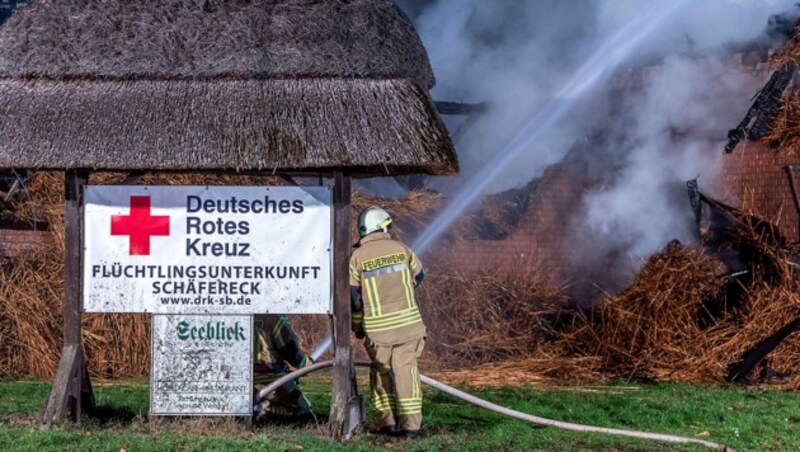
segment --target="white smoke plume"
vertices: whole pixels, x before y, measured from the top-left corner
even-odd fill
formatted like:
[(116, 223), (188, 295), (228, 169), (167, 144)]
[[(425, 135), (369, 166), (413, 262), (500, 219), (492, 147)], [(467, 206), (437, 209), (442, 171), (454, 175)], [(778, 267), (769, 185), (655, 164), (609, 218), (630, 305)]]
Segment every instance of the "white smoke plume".
[[(726, 132), (738, 123), (767, 75), (732, 71), (726, 60), (729, 48), (751, 42), (763, 34), (770, 16), (796, 10), (793, 0), (696, 0), (678, 12), (665, 27), (640, 46), (627, 64), (630, 68), (657, 65), (626, 109), (609, 117), (604, 101), (609, 92), (600, 92), (588, 99), (491, 184), (490, 192), (522, 186), (541, 175), (547, 167), (564, 159), (576, 141), (602, 133), (606, 137), (589, 147), (594, 174), (603, 183), (586, 195), (583, 204), (565, 230), (573, 247), (567, 250), (579, 265), (576, 270), (590, 274), (596, 268), (614, 268), (613, 281), (624, 280), (638, 261), (673, 239), (690, 240), (692, 223), (683, 182), (699, 176), (702, 185), (713, 180), (719, 169)], [(569, 77), (599, 42), (647, 10), (666, 6), (672, 0), (427, 0), (398, 1), (416, 23), (438, 78), (433, 98), (468, 102), (489, 101), (495, 108), (458, 138), (457, 146), (462, 165), (461, 178), (436, 182), (442, 190), (454, 189), (504, 147), (543, 102), (552, 97), (564, 79)], [(453, 133), (463, 120), (447, 120)]]

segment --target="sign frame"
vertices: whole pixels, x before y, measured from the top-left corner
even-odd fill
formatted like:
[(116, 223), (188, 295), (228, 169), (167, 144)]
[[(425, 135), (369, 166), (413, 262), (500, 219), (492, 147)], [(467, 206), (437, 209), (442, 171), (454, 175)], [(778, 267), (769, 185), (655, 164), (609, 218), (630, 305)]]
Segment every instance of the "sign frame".
[[(87, 185), (83, 221), (81, 312), (176, 314), (252, 315), (265, 313), (296, 314), (333, 314), (335, 277), (333, 215), (334, 206), (333, 187), (323, 184), (310, 186), (248, 185)], [(168, 261), (149, 258), (158, 235), (147, 236), (147, 256), (128, 255), (128, 241), (123, 252), (118, 237), (111, 248), (103, 243), (110, 227), (111, 237), (115, 236), (113, 220), (133, 216), (133, 198), (147, 198), (147, 217), (166, 219), (171, 253)], [(290, 214), (302, 216), (303, 212), (242, 213), (236, 212), (192, 213), (182, 196), (196, 198), (201, 202), (224, 199), (230, 195), (239, 202), (247, 200), (263, 201), (256, 196), (282, 201), (288, 199), (312, 204), (313, 210), (302, 221), (303, 231), (293, 230)], [(169, 297), (166, 290), (159, 296), (148, 284), (171, 284), (174, 278), (181, 278), (177, 284), (210, 284), (230, 285), (253, 280), (262, 292), (245, 306), (230, 302), (246, 296), (242, 294), (215, 296), (212, 288)], [(247, 246), (248, 257), (189, 255), (188, 242), (196, 237), (222, 240), (214, 243)], [(244, 234), (210, 235), (193, 235), (185, 223), (190, 217), (206, 223), (209, 218), (228, 224), (239, 221), (246, 223), (248, 230)], [(263, 275), (263, 279), (204, 278), (189, 276), (188, 269), (214, 271), (230, 270), (235, 268)], [(281, 286), (281, 268), (287, 277), (290, 285), (281, 288), (282, 298), (271, 297), (271, 287)], [(286, 237), (280, 244), (267, 238), (274, 226)], [(145, 279), (131, 275), (145, 266), (150, 272)], [(185, 237), (187, 246), (186, 256), (173, 252), (181, 247)], [(304, 232), (317, 239), (306, 248)], [(294, 247), (300, 255), (298, 261), (284, 260), (294, 253)], [(124, 204), (121, 200), (103, 203), (109, 197), (126, 197)], [(173, 268), (181, 271), (181, 276), (167, 276)], [(196, 304), (199, 298), (212, 299), (210, 304)], [(227, 304), (219, 304), (222, 296), (230, 298)], [(163, 249), (153, 249), (153, 255), (164, 254)], [(294, 298), (292, 290), (299, 292), (309, 291)], [(172, 304), (164, 303), (165, 298), (176, 298)], [(310, 296), (312, 305), (300, 301)], [(159, 268), (157, 275), (150, 266)], [(99, 202), (89, 203), (93, 198)]]

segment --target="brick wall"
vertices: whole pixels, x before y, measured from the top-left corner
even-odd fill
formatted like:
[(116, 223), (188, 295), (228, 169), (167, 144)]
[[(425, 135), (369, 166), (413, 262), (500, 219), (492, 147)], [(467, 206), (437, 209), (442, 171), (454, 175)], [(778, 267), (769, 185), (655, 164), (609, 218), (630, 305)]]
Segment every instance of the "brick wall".
[(48, 231), (35, 231), (23, 229), (13, 229), (0, 227), (0, 261), (13, 260), (31, 251), (36, 249), (44, 243), (52, 243), (53, 237)]
[(582, 170), (575, 170), (570, 166), (563, 165), (549, 167), (538, 182), (529, 202), (527, 211), (514, 230), (508, 237), (498, 240), (444, 240), (429, 252), (430, 259), (467, 274), (474, 272), (487, 271), (496, 274), (506, 273), (510, 271), (522, 271), (544, 269), (555, 279), (559, 279), (558, 269), (563, 268), (564, 248), (566, 235), (564, 230), (569, 218), (580, 206), (582, 194), (588, 187)]
[[(732, 154), (724, 155), (722, 180), (726, 201), (733, 205), (748, 208), (753, 208), (762, 215), (766, 215), (771, 221), (777, 223), (784, 235), (792, 241), (800, 241), (798, 229), (800, 217), (794, 203), (789, 175), (786, 169), (787, 165), (800, 165), (800, 154), (789, 146), (778, 149), (770, 147), (766, 142), (747, 142), (740, 145)], [(794, 176), (800, 188), (800, 172)]]

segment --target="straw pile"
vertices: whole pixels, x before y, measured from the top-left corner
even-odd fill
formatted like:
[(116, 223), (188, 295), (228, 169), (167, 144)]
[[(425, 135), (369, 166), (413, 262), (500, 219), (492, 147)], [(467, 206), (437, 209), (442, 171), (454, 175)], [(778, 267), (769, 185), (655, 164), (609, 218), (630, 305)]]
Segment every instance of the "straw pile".
[[(737, 310), (737, 315), (721, 325), (719, 336), (725, 338), (713, 352), (716, 360), (722, 364), (728, 364), (728, 369), (742, 358), (743, 354), (794, 320), (800, 318), (800, 285), (798, 267), (793, 261), (799, 253), (796, 244), (789, 245), (777, 231), (777, 227), (761, 220), (750, 214), (741, 220), (736, 246), (749, 256), (752, 276), (746, 280), (741, 306)], [(765, 362), (780, 378), (772, 383), (794, 389), (800, 389), (800, 333), (793, 333), (770, 354)], [(754, 377), (768, 378), (769, 375), (755, 373)]]
[[(29, 196), (20, 197), (13, 214), (19, 219), (36, 219), (48, 222), (54, 237), (53, 244), (43, 244), (41, 248), (0, 271), (0, 365), (0, 375), (51, 377), (57, 366), (62, 346), (62, 312), (64, 293), (63, 276), (64, 272), (63, 195), (63, 176), (59, 173), (38, 173), (29, 186)], [(146, 374), (149, 367), (149, 352), (150, 346), (149, 317), (145, 315), (106, 315), (88, 314), (83, 317), (83, 339), (92, 376), (112, 377), (117, 376), (140, 376)]]
[[(650, 258), (629, 287), (618, 296), (608, 298), (584, 318), (581, 326), (565, 334), (565, 342), (581, 355), (601, 357), (603, 368), (622, 378), (664, 381), (721, 382), (732, 368), (741, 361), (745, 353), (800, 315), (800, 286), (796, 269), (790, 260), (796, 251), (777, 234), (777, 228), (754, 215), (734, 212), (737, 223), (736, 236), (732, 245), (747, 264), (750, 273), (740, 278), (728, 277), (725, 265), (706, 254), (700, 249), (673, 243)], [(767, 364), (783, 378), (779, 384), (800, 389), (800, 336), (794, 334), (768, 356)]]
[(776, 146), (780, 147), (782, 151), (796, 153), (797, 145), (800, 138), (800, 91), (791, 91), (784, 99), (772, 124), (770, 134), (767, 139)]
[(543, 271), (534, 268), (502, 276), (489, 273), (466, 275), (434, 265), (426, 270), (427, 279), (436, 282), (423, 283), (418, 292), (421, 307), (428, 326), (429, 347), (440, 366), (460, 366), (523, 358), (535, 351), (540, 358), (558, 355), (553, 348), (553, 342), (558, 336), (558, 326), (571, 318), (572, 311), (567, 308), (567, 300), (562, 289), (547, 282)]
[[(800, 92), (796, 89), (790, 87), (788, 91), (783, 97), (777, 112), (770, 125), (770, 133), (766, 138), (776, 147), (780, 148), (781, 152), (790, 152), (795, 154), (800, 136)], [(800, 33), (796, 29), (792, 36), (781, 51), (773, 55), (769, 61), (769, 67), (773, 70), (778, 71), (790, 64), (796, 68), (800, 67)]]
[(605, 368), (624, 378), (699, 380), (713, 378), (713, 371), (704, 352), (716, 344), (709, 343), (708, 332), (699, 321), (707, 302), (718, 299), (722, 293), (723, 281), (719, 275), (724, 272), (724, 266), (698, 251), (672, 242), (665, 250), (651, 257), (629, 287), (618, 296), (603, 301), (596, 310), (588, 315), (585, 327), (574, 333), (573, 341), (585, 354), (602, 356)]

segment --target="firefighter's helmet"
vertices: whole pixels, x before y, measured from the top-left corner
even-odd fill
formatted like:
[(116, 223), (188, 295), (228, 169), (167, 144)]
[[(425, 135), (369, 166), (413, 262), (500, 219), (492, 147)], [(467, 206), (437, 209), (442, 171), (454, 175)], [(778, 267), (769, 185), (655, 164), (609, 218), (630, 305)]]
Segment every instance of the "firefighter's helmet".
[(359, 216), (358, 225), (359, 235), (363, 237), (371, 233), (378, 231), (382, 231), (386, 232), (392, 223), (392, 218), (384, 209), (373, 206), (363, 210)]

